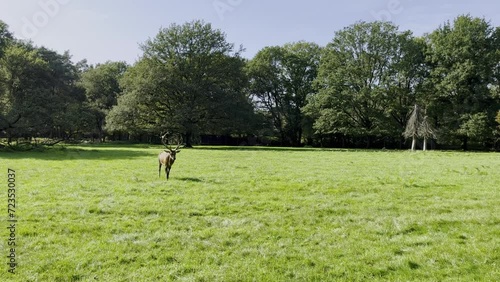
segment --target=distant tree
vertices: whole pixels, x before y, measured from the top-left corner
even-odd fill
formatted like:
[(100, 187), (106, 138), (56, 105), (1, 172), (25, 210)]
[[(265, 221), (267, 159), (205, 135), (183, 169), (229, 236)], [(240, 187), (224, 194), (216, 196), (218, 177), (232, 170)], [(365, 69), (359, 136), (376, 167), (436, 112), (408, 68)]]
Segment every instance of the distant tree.
[(123, 76), (120, 82), (120, 86), (124, 93), (117, 98), (117, 105), (112, 108), (106, 117), (106, 129), (115, 132), (126, 132), (135, 135), (140, 135), (144, 133), (149, 133), (153, 134), (161, 131), (159, 118), (160, 114), (155, 107), (148, 108), (153, 102), (153, 98), (157, 88), (163, 76), (159, 73), (151, 71), (148, 60), (139, 60), (134, 66), (129, 67)]
[(92, 66), (88, 64), (88, 63), (87, 59), (83, 59), (79, 61), (75, 64), (75, 66), (79, 73), (83, 73), (89, 70)]
[[(1, 99), (2, 107), (0, 107), (1, 123), (0, 127), (6, 132), (10, 143), (13, 137), (26, 133), (34, 132), (36, 128), (47, 122), (47, 115), (43, 114), (44, 110), (43, 103), (44, 97), (49, 96), (47, 88), (40, 89), (37, 85), (43, 85), (45, 82), (45, 74), (48, 73), (48, 63), (41, 58), (36, 50), (30, 50), (20, 45), (16, 44), (6, 48), (4, 55), (1, 59), (0, 66), (3, 77), (2, 82), (4, 91)], [(37, 103), (37, 99), (43, 101)]]
[(401, 139), (401, 132), (405, 127), (413, 106), (416, 102), (419, 86), (423, 81), (425, 74), (425, 69), (422, 43), (415, 40), (409, 32), (399, 32), (397, 27), (390, 23), (384, 22), (376, 22), (370, 23), (360, 22), (337, 32), (332, 42), (327, 45), (321, 61), (318, 78), (315, 83), (319, 90), (318, 95), (312, 98), (311, 104), (307, 108), (307, 112), (316, 118), (315, 129), (319, 132), (325, 134), (341, 134), (354, 137), (367, 137), (369, 146), (372, 137), (392, 136)]
[(0, 58), (3, 56), (4, 52), (4, 51), (7, 47), (7, 46), (11, 44), (13, 40), (13, 36), (12, 35), (8, 29), (8, 25), (4, 22), (0, 20)]
[(4, 131), (10, 128), (19, 121), (20, 117), (19, 115), (15, 116), (16, 115), (12, 116), (10, 106), (10, 99), (8, 91), (9, 89), (8, 84), (8, 80), (9, 80), (7, 71), (4, 66), (5, 62), (4, 55), (7, 48), (12, 42), (12, 34), (9, 32), (7, 24), (0, 20), (0, 132)]
[(499, 145), (498, 144), (500, 141), (500, 111), (498, 111), (496, 118), (497, 128), (496, 126), (495, 134), (496, 138), (495, 143), (495, 147)]
[(497, 83), (495, 77), (500, 59), (498, 31), (493, 28), (485, 19), (474, 18), (469, 15), (464, 15), (456, 18), (452, 23), (448, 22), (429, 35), (428, 41), (428, 61), (431, 67), (430, 82), (434, 90), (428, 100), (429, 108), (439, 127), (439, 136), (443, 141), (456, 139), (461, 140), (463, 149), (467, 149), (469, 140), (479, 141), (483, 139), (492, 137), (492, 130), (486, 130), (485, 127), (493, 128), (494, 119), (499, 103), (492, 94), (492, 89)]
[(434, 126), (431, 123), (427, 114), (425, 112), (424, 115), (421, 125), (420, 123), (420, 136), (424, 139), (423, 144), (423, 150), (426, 151), (427, 149), (428, 140), (436, 137)]
[[(118, 104), (110, 113), (110, 128), (142, 128), (159, 132), (169, 131), (182, 133), (187, 146), (191, 146), (193, 135), (201, 133), (227, 131), (238, 125), (249, 123), (241, 118), (250, 116), (252, 110), (245, 92), (248, 81), (243, 70), (246, 61), (240, 56), (240, 51), (235, 51), (233, 44), (227, 43), (225, 34), (202, 21), (195, 21), (181, 25), (174, 25), (160, 30), (156, 37), (145, 42), (142, 46), (145, 55), (126, 73), (123, 84), (124, 95), (118, 99)], [(132, 115), (138, 119), (133, 122), (128, 122), (124, 125), (119, 123)]]
[[(40, 70), (32, 87), (42, 95), (33, 100), (34, 106), (25, 110), (33, 110), (35, 115), (30, 120), (29, 125), (32, 129), (32, 133), (35, 135), (57, 139), (64, 139), (71, 138), (74, 130), (67, 127), (69, 125), (67, 121), (69, 112), (76, 107), (72, 105), (78, 105), (84, 102), (84, 94), (81, 88), (76, 86), (79, 74), (77, 69), (71, 60), (71, 56), (68, 51), (61, 54), (44, 47), (32, 47), (28, 45), (27, 48), (32, 48), (46, 64), (46, 70)], [(78, 113), (83, 116), (83, 112)]]
[(413, 152), (416, 148), (418, 138), (424, 138), (423, 149), (424, 151), (427, 150), (427, 140), (434, 137), (434, 130), (432, 126), (428, 120), (428, 116), (422, 112), (421, 108), (417, 105), (415, 105), (413, 110), (407, 123), (405, 131), (403, 134), (406, 138), (412, 138), (412, 144), (411, 149)]
[[(97, 132), (98, 136), (101, 141), (104, 141), (105, 137), (105, 121), (106, 117), (113, 106), (117, 105), (117, 98), (121, 95), (122, 91), (119, 83), (121, 79), (126, 71), (128, 66), (125, 62), (106, 62), (106, 63), (97, 65), (97, 66), (88, 68), (82, 73), (79, 85), (85, 89), (86, 102), (88, 103), (90, 109), (93, 113), (94, 119), (94, 131)], [(79, 66), (84, 66), (83, 61)]]
[(307, 118), (302, 110), (306, 106), (308, 97), (314, 93), (313, 82), (317, 75), (321, 50), (319, 46), (313, 43), (299, 42), (275, 47), (267, 47), (260, 51), (248, 65), (248, 71), (250, 79), (250, 89), (259, 110), (271, 120), (274, 127), (279, 133), (282, 144), (296, 146), (301, 144), (304, 131), (307, 124)]
[(412, 140), (412, 144), (411, 149), (412, 151), (416, 150), (417, 140), (420, 136), (420, 134), (419, 130), (423, 120), (423, 117), (421, 113), (420, 109), (418, 105), (415, 105), (414, 109), (407, 123), (406, 129), (404, 133), (405, 138), (411, 138)]
[[(425, 56), (426, 44), (423, 38), (414, 38), (409, 31), (400, 33), (397, 37), (396, 54), (392, 60), (394, 60), (392, 66), (389, 70), (389, 76), (387, 82), (387, 96), (385, 100), (384, 115), (388, 118), (386, 127), (387, 135), (395, 138), (400, 136), (400, 132), (405, 128), (409, 121), (410, 115), (413, 113), (412, 108), (415, 104), (426, 105), (425, 98), (427, 94), (428, 88), (426, 81), (429, 72), (429, 68), (425, 62)], [(427, 115), (424, 114), (422, 123), (427, 123)], [(399, 147), (402, 148), (402, 142)]]
[(474, 114), (462, 115), (461, 118), (462, 120), (459, 128), (457, 132), (460, 136), (464, 136), (468, 139), (473, 140), (480, 142), (484, 142), (488, 139), (493, 137), (494, 132), (494, 128), (489, 124), (488, 119), (488, 114), (485, 112), (479, 112)]
[(0, 128), (4, 130), (10, 140), (16, 137), (22, 137), (30, 139), (37, 136), (57, 138), (63, 138), (67, 133), (66, 123), (67, 113), (73, 104), (77, 104), (84, 101), (83, 93), (75, 86), (78, 74), (70, 60), (70, 53), (59, 54), (43, 47), (35, 47), (28, 43), (16, 43), (7, 47), (3, 56), (0, 60), (0, 71), (1, 77), (0, 81), (2, 92), (0, 92)]

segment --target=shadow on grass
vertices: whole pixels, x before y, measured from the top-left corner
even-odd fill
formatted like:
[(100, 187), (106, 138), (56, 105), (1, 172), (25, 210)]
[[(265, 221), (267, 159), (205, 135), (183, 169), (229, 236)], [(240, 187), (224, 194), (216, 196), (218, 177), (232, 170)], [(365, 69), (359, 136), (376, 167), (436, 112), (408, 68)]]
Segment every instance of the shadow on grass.
[(385, 149), (370, 149), (348, 148), (326, 148), (304, 147), (283, 147), (261, 146), (200, 146), (196, 146), (187, 150), (211, 150), (218, 151), (216, 150), (225, 151), (263, 151), (286, 152), (364, 152), (403, 152), (408, 150), (403, 150), (393, 149), (389, 150)]
[(312, 151), (310, 152), (331, 151), (339, 151), (343, 149), (335, 149), (317, 148), (313, 148), (307, 147), (309, 148), (299, 147), (262, 147), (254, 146), (256, 147), (250, 146), (233, 146), (235, 147), (229, 146), (196, 146), (190, 149), (193, 150), (207, 150), (218, 151), (216, 150), (225, 151), (272, 151), (283, 152), (288, 151), (297, 152)]
[(107, 160), (128, 159), (139, 158), (149, 156), (146, 152), (138, 150), (133, 150), (133, 148), (119, 147), (75, 147), (69, 146), (67, 147), (58, 147), (50, 148), (40, 151), (35, 150), (31, 151), (0, 151), (0, 159), (12, 160), (23, 159), (52, 160)]
[[(50, 160), (98, 160), (108, 160), (131, 159), (150, 156), (150, 154), (144, 150), (157, 149), (159, 153), (162, 149), (161, 145), (139, 144), (106, 143), (103, 144), (64, 145), (60, 146), (48, 147), (41, 150), (21, 151), (14, 151), (6, 149), (0, 149), (0, 159), (27, 159)], [(398, 150), (372, 150), (327, 148), (281, 147), (247, 146), (196, 146), (193, 148), (185, 148), (185, 150), (202, 151), (233, 151), (266, 152), (365, 152), (369, 151), (374, 152), (402, 152)], [(202, 180), (195, 181), (195, 179), (185, 179), (185, 181), (199, 182)]]
[(189, 182), (198, 183), (203, 182), (203, 180), (199, 178), (185, 177), (181, 177), (183, 178), (178, 178), (179, 181)]

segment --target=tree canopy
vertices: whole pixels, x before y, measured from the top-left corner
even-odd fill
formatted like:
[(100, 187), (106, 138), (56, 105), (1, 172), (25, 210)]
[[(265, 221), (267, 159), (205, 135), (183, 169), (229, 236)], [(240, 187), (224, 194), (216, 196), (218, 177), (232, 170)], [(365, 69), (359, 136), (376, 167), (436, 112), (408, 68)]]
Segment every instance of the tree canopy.
[(203, 21), (194, 21), (161, 28), (156, 35), (141, 44), (142, 55), (134, 64), (112, 61), (90, 66), (86, 61), (73, 62), (69, 51), (61, 53), (15, 38), (5, 23), (0, 20), (0, 142), (11, 144), (15, 139), (30, 143), (37, 139), (74, 140), (88, 139), (99, 140), (115, 139), (159, 141), (160, 134), (168, 133), (182, 136), (187, 146), (197, 143), (200, 136), (228, 136), (232, 138), (252, 138), (256, 143), (295, 146), (338, 146), (407, 148), (409, 138), (414, 149), (423, 140), (423, 146), (454, 148), (498, 148), (500, 137), (500, 29), (484, 19), (462, 14), (452, 21), (446, 22), (430, 33), (420, 37), (389, 22), (358, 22), (332, 33), (333, 39), (325, 46), (303, 41), (264, 47), (251, 60), (241, 57), (245, 49), (229, 42), (224, 32)]
[(104, 64), (98, 65), (85, 70), (82, 74), (79, 84), (85, 91), (86, 101), (90, 111), (92, 111), (92, 122), (94, 131), (100, 139), (103, 139), (105, 134), (105, 119), (111, 109), (117, 104), (118, 98), (122, 92), (120, 85), (120, 81), (127, 69), (128, 65), (124, 62), (107, 62)]
[(399, 32), (395, 25), (385, 22), (376, 22), (370, 23), (360, 22), (337, 32), (332, 42), (325, 47), (315, 84), (318, 90), (318, 95), (312, 97), (311, 102), (305, 109), (316, 121), (314, 126), (318, 134), (339, 134), (356, 137), (366, 137), (369, 147), (371, 138), (375, 137), (390, 136), (394, 137), (400, 135), (408, 119), (411, 108), (418, 96), (418, 89), (425, 74), (423, 67), (423, 58), (421, 44), (413, 38), (410, 32)]
[[(110, 119), (111, 126), (120, 127), (116, 121), (124, 120), (118, 113), (126, 114), (134, 113), (139, 124), (133, 125), (136, 129), (141, 127), (158, 132), (165, 131), (180, 133), (184, 136), (187, 147), (191, 145), (192, 137), (200, 132), (213, 133), (241, 132), (247, 122), (244, 117), (249, 117), (252, 109), (244, 90), (248, 84), (244, 71), (245, 60), (240, 56), (240, 50), (235, 50), (234, 45), (226, 42), (225, 34), (202, 21), (195, 21), (181, 25), (173, 25), (168, 28), (161, 29), (155, 38), (146, 41), (142, 46), (144, 54), (138, 63), (125, 76), (123, 83), (125, 94), (111, 114)], [(139, 109), (129, 109), (130, 105)]]
[(441, 139), (461, 139), (463, 148), (467, 149), (467, 143), (470, 139), (478, 141), (482, 138), (491, 138), (493, 133), (493, 126), (494, 117), (498, 108), (498, 97), (493, 96), (492, 89), (499, 84), (496, 78), (500, 61), (499, 42), (499, 29), (493, 27), (485, 20), (466, 15), (457, 17), (453, 23), (448, 22), (429, 35), (427, 56), (431, 71), (430, 77), (433, 93), (429, 100), (436, 122), (439, 126)]
[(303, 133), (307, 125), (306, 118), (302, 108), (306, 106), (308, 97), (314, 93), (313, 82), (317, 75), (321, 49), (317, 44), (304, 42), (293, 43), (282, 46), (268, 47), (260, 51), (249, 63), (247, 69), (250, 79), (250, 92), (253, 96), (258, 110), (270, 120), (275, 130), (279, 133), (282, 144), (286, 145), (299, 146), (302, 142)]

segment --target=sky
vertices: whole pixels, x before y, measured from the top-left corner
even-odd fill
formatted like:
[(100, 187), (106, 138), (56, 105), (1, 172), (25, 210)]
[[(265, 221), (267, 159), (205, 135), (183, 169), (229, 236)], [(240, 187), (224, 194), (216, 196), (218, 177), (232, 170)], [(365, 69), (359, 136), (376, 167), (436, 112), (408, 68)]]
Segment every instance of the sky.
[(62, 52), (69, 50), (74, 63), (86, 58), (91, 65), (108, 61), (125, 61), (132, 65), (141, 55), (140, 44), (153, 37), (163, 28), (196, 20), (202, 20), (225, 32), (227, 41), (245, 49), (243, 56), (250, 59), (260, 50), (267, 46), (274, 46), (304, 40), (324, 46), (332, 40), (336, 32), (357, 22), (381, 20), (391, 21), (400, 27), (400, 30), (411, 30), (417, 36), (431, 32), (447, 21), (451, 21), (459, 15), (466, 14), (486, 19), (494, 26), (500, 26), (500, 2), (489, 0), (466, 1), (462, 0), (359, 0), (343, 1), (311, 0), (307, 1), (263, 0), (90, 0), (0, 0), (0, 20), (6, 22), (16, 38), (30, 40), (36, 45)]

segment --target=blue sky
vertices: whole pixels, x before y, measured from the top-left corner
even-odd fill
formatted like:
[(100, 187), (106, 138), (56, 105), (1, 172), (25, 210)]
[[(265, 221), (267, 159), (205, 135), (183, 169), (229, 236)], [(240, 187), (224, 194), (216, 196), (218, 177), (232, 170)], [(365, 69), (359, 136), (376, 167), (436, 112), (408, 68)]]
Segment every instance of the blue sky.
[(197, 19), (203, 19), (227, 34), (227, 40), (237, 46), (242, 45), (246, 50), (244, 57), (251, 58), (263, 47), (277, 45), (303, 40), (315, 42), (323, 46), (332, 40), (335, 32), (358, 21), (389, 20), (400, 26), (400, 30), (412, 30), (417, 36), (433, 31), (446, 21), (451, 20), (462, 13), (487, 19), (495, 26), (500, 26), (500, 2), (488, 0), (465, 1), (439, 0), (366, 0), (338, 1), (316, 0), (305, 1), (261, 0), (74, 0), (0, 0), (0, 19), (6, 22), (17, 38), (31, 39), (36, 45), (42, 45), (60, 52), (69, 50), (75, 62), (85, 58), (91, 63), (100, 63), (108, 60), (134, 63), (141, 54), (139, 44), (156, 35), (161, 27), (167, 27), (174, 22), (180, 24)]

